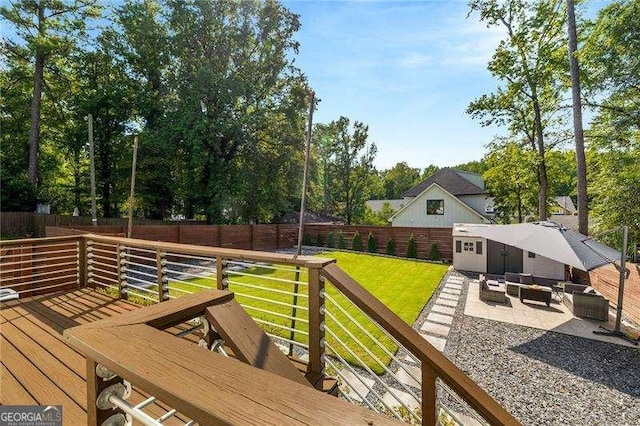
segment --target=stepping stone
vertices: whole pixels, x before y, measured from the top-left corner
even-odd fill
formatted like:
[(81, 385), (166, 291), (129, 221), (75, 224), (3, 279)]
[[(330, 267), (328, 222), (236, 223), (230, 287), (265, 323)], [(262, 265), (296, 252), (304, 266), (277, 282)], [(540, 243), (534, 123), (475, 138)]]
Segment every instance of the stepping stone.
[(453, 318), (452, 316), (435, 313), (431, 312), (433, 313), (429, 313), (427, 317), (427, 321), (435, 322), (445, 324), (452, 324)]
[(442, 293), (441, 295), (440, 293), (439, 299), (443, 299), (450, 300), (458, 301), (459, 299), (459, 295), (454, 295), (446, 293)]
[(402, 407), (403, 402), (409, 409), (413, 411), (421, 406), (420, 402), (416, 400), (413, 396), (408, 393), (395, 389), (389, 388), (389, 391), (384, 394), (382, 399), (387, 406), (392, 407)]
[(445, 337), (449, 334), (450, 329), (451, 328), (445, 325), (429, 322), (425, 322), (420, 330), (426, 333), (429, 333)]
[(351, 371), (341, 369), (339, 377), (341, 377), (346, 387), (341, 387), (341, 391), (346, 394), (350, 398), (360, 402), (364, 402), (363, 398), (366, 398), (369, 392), (367, 385), (370, 389), (375, 383), (374, 379), (369, 379), (352, 373)]
[(425, 339), (437, 349), (442, 353), (444, 349), (446, 344), (446, 339), (441, 337), (438, 337), (430, 335), (421, 334)]
[(404, 366), (399, 369), (396, 375), (397, 380), (405, 384), (405, 385), (420, 389), (421, 387), (421, 369), (417, 367), (408, 366)]
[(431, 311), (443, 314), (450, 315), (454, 315), (456, 309), (451, 307), (444, 306), (438, 305), (437, 304), (432, 307)]
[(457, 289), (455, 289), (444, 287), (441, 293), (445, 294), (460, 295), (461, 293), (461, 291)]
[(455, 284), (451, 284), (447, 283), (443, 288), (446, 288), (456, 290), (462, 290), (462, 285)]
[(452, 283), (462, 284), (464, 281), (463, 279), (453, 278), (449, 278), (447, 281), (447, 282)]
[(441, 305), (452, 307), (456, 307), (458, 303), (457, 301), (449, 300), (438, 298), (435, 303)]

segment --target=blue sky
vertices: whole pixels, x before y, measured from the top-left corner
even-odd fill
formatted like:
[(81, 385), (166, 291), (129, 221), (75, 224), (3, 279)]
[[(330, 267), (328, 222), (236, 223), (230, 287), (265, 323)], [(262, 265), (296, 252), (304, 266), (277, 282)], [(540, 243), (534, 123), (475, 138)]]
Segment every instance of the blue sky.
[(375, 2), (353, 1), (285, 1), (286, 6), (301, 17), (302, 27), (296, 36), (301, 45), (297, 65), (304, 71), (321, 102), (314, 117), (314, 122), (328, 122), (342, 115), (369, 124), (369, 139), (378, 146), (378, 154), (375, 162), (378, 169), (390, 168), (399, 161), (406, 161), (410, 166), (423, 168), (430, 164), (445, 166), (480, 159), (484, 153), (484, 146), (499, 129), (484, 129), (464, 112), (471, 100), (497, 87), (485, 67), (501, 37), (501, 32), (484, 27), (474, 16), (467, 19), (468, 3), (460, 1), (429, 1)]
[(483, 127), (464, 112), (471, 101), (485, 93), (491, 93), (497, 86), (486, 67), (503, 34), (502, 29), (487, 29), (474, 14), (467, 19), (467, 1), (428, 0), (424, 1), (353, 1), (287, 0), (284, 5), (300, 16), (302, 27), (296, 36), (301, 45), (296, 62), (306, 75), (321, 101), (313, 122), (328, 122), (342, 115), (369, 124), (369, 140), (377, 145), (378, 152), (375, 164), (378, 169), (386, 169), (401, 161), (422, 169), (428, 165), (448, 166), (481, 159), (485, 152), (485, 146), (500, 129)]

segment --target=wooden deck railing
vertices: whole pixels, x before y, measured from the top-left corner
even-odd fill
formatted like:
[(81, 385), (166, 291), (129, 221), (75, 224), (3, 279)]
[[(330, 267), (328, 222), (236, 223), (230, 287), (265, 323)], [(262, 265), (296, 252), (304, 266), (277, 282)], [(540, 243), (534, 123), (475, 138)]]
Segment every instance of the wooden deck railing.
[[(362, 399), (359, 403), (403, 419), (421, 422), (426, 425), (437, 424), (443, 392), (453, 392), (488, 424), (518, 424), (516, 419), (434, 347), (340, 268), (333, 260), (314, 257), (186, 245), (92, 235), (48, 239), (13, 241), (0, 244), (3, 266), (7, 255), (17, 256), (17, 248), (39, 252), (44, 245), (63, 244), (76, 247), (77, 270), (73, 284), (105, 289), (115, 297), (120, 297), (147, 304), (175, 299), (184, 294), (197, 293), (207, 288), (233, 291), (238, 302), (273, 339), (305, 351), (308, 356), (307, 378), (316, 377), (312, 382), (319, 390), (325, 375), (342, 376), (334, 367), (339, 359), (349, 371), (388, 375), (390, 369), (384, 366), (381, 373), (368, 358), (381, 363), (396, 363), (400, 353), (418, 361), (422, 376), (417, 378), (421, 410), (405, 418), (400, 411), (385, 409), (389, 405), (380, 397), (376, 404)], [(357, 329), (370, 336), (377, 336), (370, 327), (376, 327), (395, 344), (382, 349), (390, 358), (378, 357), (370, 350), (360, 357), (349, 350), (354, 357), (338, 349), (336, 330), (342, 327), (350, 337), (357, 339), (359, 331), (349, 332), (350, 324), (333, 324), (350, 316), (332, 312), (329, 301), (343, 300), (351, 306), (340, 307), (342, 312), (355, 312), (371, 324), (356, 324)], [(183, 395), (164, 389), (164, 402), (179, 409), (199, 410), (200, 400), (191, 402)], [(102, 363), (112, 355), (109, 349), (111, 343), (96, 346), (89, 359)], [(131, 371), (113, 371), (119, 374), (127, 374), (135, 386), (145, 386), (151, 382), (136, 382), (142, 372), (137, 370), (138, 364), (128, 364)], [(162, 379), (150, 377), (155, 387), (146, 390), (160, 390)], [(14, 277), (3, 273), (0, 277), (0, 287)], [(53, 291), (63, 287), (54, 287), (40, 282), (42, 291)], [(201, 359), (201, 354), (186, 352), (181, 356)], [(292, 310), (291, 298), (293, 294), (300, 298)], [(150, 345), (158, 339), (152, 331), (148, 338)], [(371, 394), (378, 395), (377, 385), (373, 385)], [(167, 360), (168, 365), (158, 364), (157, 368), (166, 368), (173, 361)], [(383, 380), (373, 377), (382, 386)], [(23, 275), (29, 280), (33, 273)], [(193, 311), (191, 318), (201, 314)]]

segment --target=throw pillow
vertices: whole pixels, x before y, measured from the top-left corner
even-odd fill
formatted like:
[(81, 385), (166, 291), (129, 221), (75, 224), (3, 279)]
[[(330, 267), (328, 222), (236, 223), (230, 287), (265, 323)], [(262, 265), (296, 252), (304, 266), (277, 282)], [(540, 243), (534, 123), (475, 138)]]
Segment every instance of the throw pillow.
[(583, 293), (590, 294), (597, 294), (597, 292), (593, 287), (589, 286), (583, 290)]

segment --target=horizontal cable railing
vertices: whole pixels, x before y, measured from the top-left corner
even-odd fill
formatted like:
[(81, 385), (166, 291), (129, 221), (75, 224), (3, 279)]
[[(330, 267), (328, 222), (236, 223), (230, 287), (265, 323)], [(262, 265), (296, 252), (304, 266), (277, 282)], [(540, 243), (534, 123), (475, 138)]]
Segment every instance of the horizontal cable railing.
[(80, 268), (80, 244), (81, 238), (74, 236), (43, 239), (35, 239), (4, 241), (0, 242), (0, 287), (4, 298), (26, 297), (46, 293), (77, 288), (81, 285)]
[[(229, 290), (234, 293), (234, 298), (265, 332), (285, 353), (306, 363), (307, 377), (336, 378), (342, 398), (401, 421), (426, 424), (446, 423), (448, 419), (470, 419), (481, 424), (517, 424), (516, 420), (436, 349), (343, 271), (330, 259), (187, 245), (93, 235), (82, 235), (56, 240), (2, 245), (2, 262), (9, 265), (0, 277), (0, 283), (26, 285), (24, 280), (14, 278), (20, 273), (41, 288), (39, 280), (48, 255), (62, 277), (77, 262), (74, 279), (119, 298), (143, 305), (154, 304), (209, 289)], [(181, 336), (195, 332), (196, 326), (177, 332)], [(54, 288), (65, 283), (42, 282)], [(225, 351), (224, 347), (217, 343), (216, 351)], [(323, 385), (321, 380), (313, 383), (320, 389)]]

